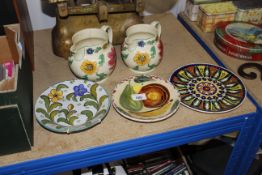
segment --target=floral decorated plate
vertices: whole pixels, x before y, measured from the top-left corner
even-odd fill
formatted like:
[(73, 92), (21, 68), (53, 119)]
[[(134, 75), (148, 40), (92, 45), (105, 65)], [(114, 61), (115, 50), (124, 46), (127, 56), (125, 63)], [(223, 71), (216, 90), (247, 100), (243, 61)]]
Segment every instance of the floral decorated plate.
[(87, 129), (101, 122), (102, 120), (107, 114), (110, 108), (110, 100), (109, 96), (104, 88), (96, 83), (90, 81), (84, 80), (73, 80), (71, 81), (66, 81), (58, 83), (50, 87), (40, 95), (36, 102), (35, 109), (35, 113), (37, 121), (45, 128), (52, 131), (62, 133), (69, 133), (76, 132)]
[(132, 77), (119, 83), (116, 87), (113, 92), (113, 105), (117, 112), (123, 116), (129, 119), (134, 121), (145, 122), (154, 122), (166, 119), (172, 115), (176, 112), (179, 106), (180, 102), (180, 97), (178, 92), (170, 82), (164, 80), (154, 76), (147, 76), (141, 75), (139, 76)]
[(207, 64), (189, 64), (178, 69), (174, 71), (170, 78), (170, 82), (175, 85), (181, 95), (181, 101), (183, 105), (197, 111), (209, 113), (222, 113), (230, 111), (238, 107), (243, 101), (246, 95), (246, 91), (245, 87), (239, 78), (227, 69), (218, 66)]

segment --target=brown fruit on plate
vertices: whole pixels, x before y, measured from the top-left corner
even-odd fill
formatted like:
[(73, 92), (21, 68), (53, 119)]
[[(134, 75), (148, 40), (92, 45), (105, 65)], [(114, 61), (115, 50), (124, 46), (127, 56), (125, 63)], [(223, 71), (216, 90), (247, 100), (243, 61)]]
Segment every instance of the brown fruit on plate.
[(142, 87), (139, 93), (140, 94), (144, 93), (146, 95), (147, 99), (142, 101), (145, 107), (152, 108), (160, 107), (167, 103), (169, 99), (170, 95), (168, 89), (162, 85), (160, 84), (149, 84), (147, 85)]

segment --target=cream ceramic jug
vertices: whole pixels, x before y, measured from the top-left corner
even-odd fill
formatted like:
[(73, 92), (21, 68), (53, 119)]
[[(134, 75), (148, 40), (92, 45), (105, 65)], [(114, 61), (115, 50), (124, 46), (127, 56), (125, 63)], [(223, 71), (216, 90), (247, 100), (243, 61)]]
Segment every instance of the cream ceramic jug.
[(146, 73), (151, 71), (157, 66), (158, 66), (162, 59), (163, 47), (163, 45), (160, 39), (161, 31), (161, 26), (159, 22), (158, 21), (154, 21), (150, 24), (140, 24), (134, 25), (128, 28), (126, 32), (126, 37), (124, 42), (122, 46), (121, 53), (122, 59), (123, 61), (132, 71), (140, 73)]
[(73, 44), (70, 49), (69, 66), (73, 73), (79, 78), (86, 79), (91, 81), (100, 82), (106, 79), (113, 71), (116, 65), (115, 50), (112, 44), (113, 36), (111, 27), (107, 26), (103, 26), (100, 28), (90, 28), (82, 30), (78, 32), (73, 35), (72, 40)]

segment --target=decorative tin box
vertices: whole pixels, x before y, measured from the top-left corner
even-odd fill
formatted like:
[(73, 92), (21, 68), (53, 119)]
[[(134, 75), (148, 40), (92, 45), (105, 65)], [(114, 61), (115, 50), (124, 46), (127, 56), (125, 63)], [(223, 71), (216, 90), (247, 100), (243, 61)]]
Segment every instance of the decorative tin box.
[(231, 56), (242, 59), (249, 60), (262, 60), (262, 28), (259, 26), (250, 23), (240, 22), (222, 22), (217, 25), (217, 27), (215, 31), (215, 44), (221, 51), (230, 56)]
[(231, 1), (227, 2), (223, 2), (208, 4), (201, 4), (199, 8), (200, 8), (199, 15), (198, 19), (199, 19), (198, 23), (201, 29), (205, 32), (213, 32), (215, 29), (217, 23), (223, 21), (233, 21), (235, 17), (235, 14), (237, 10), (236, 8)]
[(226, 0), (187, 0), (185, 10), (184, 12), (186, 16), (188, 16), (191, 21), (197, 21), (198, 17), (199, 9), (199, 5), (202, 4), (206, 4), (218, 2), (224, 1)]
[(15, 67), (11, 68), (13, 74), (9, 76), (10, 70), (8, 70), (6, 78), (2, 76), (0, 83), (0, 138), (1, 142), (0, 147), (0, 155), (8, 154), (28, 150), (30, 150), (33, 143), (33, 132), (32, 99), (32, 74), (30, 64), (28, 59), (21, 59), (22, 53), (17, 44), (19, 40), (19, 25), (6, 25), (5, 30), (6, 36), (0, 36), (0, 65), (4, 65), (8, 62), (14, 63)]
[(236, 21), (250, 22), (256, 24), (262, 24), (262, 1), (260, 0), (253, 0), (251, 1), (236, 1), (235, 0), (234, 5), (238, 8), (237, 11), (235, 18)]

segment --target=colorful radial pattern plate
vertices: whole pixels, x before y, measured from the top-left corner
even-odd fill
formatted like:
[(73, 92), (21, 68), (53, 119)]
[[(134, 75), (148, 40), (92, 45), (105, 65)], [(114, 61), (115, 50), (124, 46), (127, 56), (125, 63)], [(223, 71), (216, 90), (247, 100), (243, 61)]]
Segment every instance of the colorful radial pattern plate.
[(191, 64), (182, 67), (174, 71), (170, 78), (170, 82), (175, 85), (181, 95), (181, 103), (187, 107), (197, 111), (209, 113), (222, 113), (230, 111), (238, 107), (243, 101), (246, 95), (246, 91), (245, 87), (241, 81), (238, 77), (228, 70), (218, 66), (207, 64)]
[(78, 132), (92, 127), (97, 124), (101, 123), (102, 119), (106, 116), (110, 108), (110, 100), (109, 96), (104, 88), (100, 85), (96, 83), (86, 80), (72, 80), (58, 83), (50, 87), (41, 94), (37, 100), (35, 106), (35, 114), (36, 118), (40, 125), (49, 130), (54, 132), (63, 133), (67, 133)]

